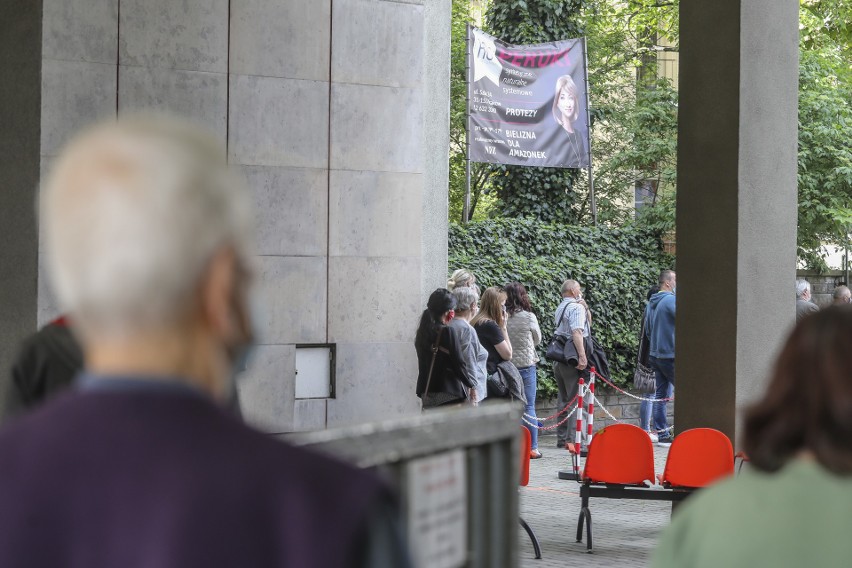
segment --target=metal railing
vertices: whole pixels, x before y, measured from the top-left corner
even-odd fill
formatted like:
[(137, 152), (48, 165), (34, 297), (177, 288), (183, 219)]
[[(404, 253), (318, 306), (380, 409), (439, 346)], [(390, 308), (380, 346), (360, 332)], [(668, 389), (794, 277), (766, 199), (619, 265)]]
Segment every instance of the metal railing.
[(518, 488), (520, 469), (519, 439), (521, 407), (505, 403), (472, 408), (430, 411), (412, 418), (306, 433), (282, 435), (288, 442), (326, 453), (365, 468), (374, 468), (388, 478), (399, 491), (412, 554), (418, 568), (446, 567), (499, 568), (517, 566), (517, 547), (519, 531)]

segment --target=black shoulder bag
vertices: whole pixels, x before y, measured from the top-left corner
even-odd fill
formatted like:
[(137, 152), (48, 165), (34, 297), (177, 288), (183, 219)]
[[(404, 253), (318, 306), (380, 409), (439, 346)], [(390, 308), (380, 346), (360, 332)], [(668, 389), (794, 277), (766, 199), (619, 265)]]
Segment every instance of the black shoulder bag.
[(568, 338), (566, 336), (555, 334), (564, 319), (566, 314), (568, 305), (566, 304), (565, 308), (563, 308), (563, 313), (558, 322), (553, 337), (548, 345), (545, 355), (545, 358), (551, 361), (567, 364), (564, 352), (566, 343)]
[(431, 347), (432, 353), (432, 357), (429, 370), (427, 377), (427, 381), (421, 400), (425, 400), (428, 393), (432, 375), (437, 354), (440, 348), (440, 341), (444, 326), (439, 329), (435, 344)]

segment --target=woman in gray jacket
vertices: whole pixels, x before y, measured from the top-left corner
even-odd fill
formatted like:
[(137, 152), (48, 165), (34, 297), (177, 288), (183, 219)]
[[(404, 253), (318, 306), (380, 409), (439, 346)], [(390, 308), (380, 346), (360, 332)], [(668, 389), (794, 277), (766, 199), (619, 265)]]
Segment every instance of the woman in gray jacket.
[(506, 307), (508, 315), (507, 332), (513, 347), (512, 356), (512, 362), (517, 368), (523, 379), (526, 398), (525, 416), (524, 423), (531, 435), (531, 459), (536, 459), (542, 456), (538, 448), (538, 432), (535, 408), (537, 383), (536, 364), (539, 360), (536, 350), (542, 339), (541, 332), (536, 316), (532, 311), (527, 291), (521, 283), (515, 282), (507, 285), (504, 289), (507, 296)]

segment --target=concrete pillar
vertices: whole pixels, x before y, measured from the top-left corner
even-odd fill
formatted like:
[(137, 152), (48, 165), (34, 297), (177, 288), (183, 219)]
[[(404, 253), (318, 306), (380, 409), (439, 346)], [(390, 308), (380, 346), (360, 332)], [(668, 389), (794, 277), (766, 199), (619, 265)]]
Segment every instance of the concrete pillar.
[(684, 0), (680, 6), (680, 79), (677, 228), (678, 282), (676, 357), (677, 431), (700, 426), (716, 427), (736, 439), (741, 409), (762, 393), (766, 377), (780, 345), (794, 321), (794, 295), (796, 227), (798, 4), (795, 0)]
[[(34, 207), (36, 188), (69, 138), (89, 123), (141, 110), (171, 111), (208, 127), (226, 149), (229, 162), (240, 170), (255, 198), (258, 281), (258, 345), (239, 384), (245, 419), (270, 432), (311, 429), (398, 416), (420, 411), (413, 387), (417, 372), (413, 338), (424, 294), (445, 282), (447, 250), (446, 224), (448, 167), (450, 0), (184, 0), (40, 0), (33, 2), (6, 1), (0, 9), (0, 60), (5, 74), (0, 83), (0, 229), (4, 240), (0, 252), (0, 384), (19, 340), (60, 313), (45, 270), (47, 251), (40, 250)], [(335, 398), (295, 398), (296, 346), (326, 343), (336, 344)]]
[(40, 173), (41, 69), (42, 47), (42, 2), (12, 0), (0, 3), (0, 68), (3, 72), (0, 82), (0, 195), (0, 223), (4, 241), (0, 249), (0, 364), (0, 409), (2, 407), (9, 366), (21, 339), (36, 329), (36, 313), (38, 262), (38, 236), (35, 209), (35, 198)]

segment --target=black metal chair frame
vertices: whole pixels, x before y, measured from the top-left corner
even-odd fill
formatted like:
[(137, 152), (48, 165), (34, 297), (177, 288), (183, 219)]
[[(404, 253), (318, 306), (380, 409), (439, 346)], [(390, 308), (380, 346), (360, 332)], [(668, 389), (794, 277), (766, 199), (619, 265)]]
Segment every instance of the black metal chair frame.
[(542, 559), (541, 551), (539, 542), (534, 532), (531, 528), (521, 516), (520, 519), (520, 523), (528, 535), (531, 541), (534, 548), (535, 555), (535, 559)]
[(587, 539), (587, 553), (591, 553), (593, 549), (591, 512), (589, 505), (590, 498), (627, 499), (663, 501), (678, 503), (684, 500), (695, 491), (691, 488), (683, 488), (661, 489), (634, 485), (600, 484), (583, 481), (580, 488), (581, 506), (576, 537), (576, 542), (581, 543), (585, 523)]

